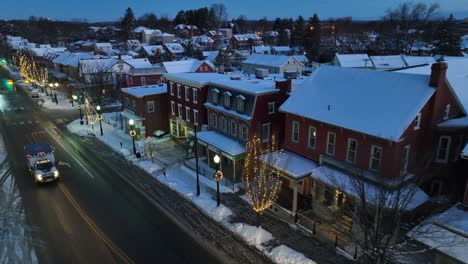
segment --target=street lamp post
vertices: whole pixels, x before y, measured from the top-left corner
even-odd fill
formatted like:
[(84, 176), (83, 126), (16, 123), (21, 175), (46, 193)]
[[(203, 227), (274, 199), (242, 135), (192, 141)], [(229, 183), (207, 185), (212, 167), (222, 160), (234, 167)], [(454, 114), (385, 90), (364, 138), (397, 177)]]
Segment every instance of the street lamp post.
[(83, 125), (83, 123), (82, 116), (83, 118), (82, 113), (82, 109), (81, 105), (78, 105), (78, 108), (80, 116), (80, 125)]
[[(49, 96), (48, 90), (47, 86), (45, 90), (46, 92), (46, 96)], [(53, 87), (53, 84), (52, 83), (49, 83), (48, 87), (51, 87), (49, 88)]]
[(71, 99), (72, 98), (71, 102), (72, 106), (73, 108), (74, 106), (74, 101), (77, 100), (78, 97), (76, 95), (72, 95)]
[(58, 86), (60, 85), (56, 82), (54, 85), (56, 87), (53, 89), (54, 93), (54, 99), (56, 103), (57, 106), (58, 104), (57, 95), (56, 91)]
[(101, 111), (101, 107), (98, 105), (96, 108), (98, 112), (98, 118), (100, 126), (100, 132), (101, 136), (103, 136), (102, 121), (102, 115), (100, 109)]
[(219, 180), (220, 182), (223, 177), (223, 174), (219, 169), (220, 158), (218, 154), (216, 154), (213, 159), (216, 165), (216, 171), (213, 176), (216, 181), (217, 185), (217, 206), (221, 205), (220, 204), (220, 199), (219, 184)]
[(131, 138), (132, 137), (133, 148), (133, 152), (136, 156), (136, 150), (135, 141), (136, 131), (134, 129), (134, 120), (132, 119), (130, 119), (129, 122), (131, 128), (130, 133)]

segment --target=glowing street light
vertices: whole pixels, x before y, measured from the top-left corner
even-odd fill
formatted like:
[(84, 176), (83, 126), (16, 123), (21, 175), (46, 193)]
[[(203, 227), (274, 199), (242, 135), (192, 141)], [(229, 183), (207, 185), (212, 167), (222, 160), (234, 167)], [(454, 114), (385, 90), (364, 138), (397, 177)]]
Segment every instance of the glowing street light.
[(101, 107), (98, 105), (96, 108), (98, 112), (98, 116), (97, 119), (99, 120), (100, 128), (100, 132), (101, 136), (103, 136), (102, 121), (102, 115), (100, 109), (101, 111)]
[(78, 105), (78, 108), (80, 116), (80, 125), (83, 125), (83, 118), (82, 120), (83, 116), (82, 113), (82, 109), (81, 105)]
[(132, 119), (129, 120), (129, 124), (131, 127), (131, 129), (129, 133), (132, 138), (133, 146), (133, 152), (136, 156), (136, 150), (135, 141), (136, 131), (134, 129), (134, 120)]
[(221, 181), (223, 177), (223, 173), (219, 170), (220, 156), (217, 154), (216, 154), (213, 159), (213, 160), (216, 165), (216, 171), (213, 176), (216, 181), (217, 185), (217, 206), (221, 205), (220, 204), (220, 198), (219, 185), (219, 181)]

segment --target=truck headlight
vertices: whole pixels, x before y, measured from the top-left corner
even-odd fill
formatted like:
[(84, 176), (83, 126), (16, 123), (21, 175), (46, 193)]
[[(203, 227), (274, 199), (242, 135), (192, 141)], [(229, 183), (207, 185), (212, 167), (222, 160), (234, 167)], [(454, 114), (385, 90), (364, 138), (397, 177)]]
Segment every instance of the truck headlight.
[(54, 171), (54, 177), (58, 177), (59, 176), (59, 172), (58, 171)]
[(42, 181), (43, 178), (41, 174), (36, 174), (36, 178), (40, 181)]

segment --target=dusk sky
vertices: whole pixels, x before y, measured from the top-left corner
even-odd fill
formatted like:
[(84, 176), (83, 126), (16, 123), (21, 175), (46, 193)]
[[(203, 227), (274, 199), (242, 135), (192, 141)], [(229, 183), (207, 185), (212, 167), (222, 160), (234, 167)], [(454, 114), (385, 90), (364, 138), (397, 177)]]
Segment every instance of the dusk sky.
[[(278, 17), (296, 17), (300, 15), (308, 18), (316, 12), (322, 20), (332, 17), (339, 17), (350, 16), (357, 20), (381, 18), (387, 9), (397, 7), (403, 0), (248, 0), (227, 1), (213, 0), (197, 0), (193, 1), (181, 0), (133, 0), (129, 1), (117, 0), (48, 0), (44, 1), (32, 0), (2, 0), (0, 19), (26, 19), (32, 15), (37, 16), (48, 17), (52, 19), (69, 20), (76, 18), (84, 18), (91, 22), (102, 21), (114, 21), (122, 17), (125, 9), (131, 7), (137, 17), (147, 12), (153, 12), (158, 16), (165, 15), (172, 19), (180, 9), (194, 9), (210, 5), (214, 3), (225, 3), (230, 19), (243, 15), (255, 19), (265, 16), (270, 19)], [(468, 0), (444, 0), (439, 2), (441, 7), (439, 12), (442, 17), (452, 13), (458, 18), (468, 17)], [(436, 1), (425, 0), (413, 1), (416, 2), (434, 3)]]

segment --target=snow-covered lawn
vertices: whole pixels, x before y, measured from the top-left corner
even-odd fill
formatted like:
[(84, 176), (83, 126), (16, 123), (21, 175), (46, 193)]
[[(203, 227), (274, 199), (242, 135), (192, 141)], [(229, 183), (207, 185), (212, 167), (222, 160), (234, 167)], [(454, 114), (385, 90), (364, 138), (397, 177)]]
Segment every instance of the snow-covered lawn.
[[(216, 188), (216, 182), (204, 177), (200, 177), (201, 194), (197, 197), (195, 192), (196, 180), (195, 172), (182, 165), (178, 164), (166, 167), (143, 158), (137, 159), (133, 154), (131, 137), (121, 131), (118, 127), (118, 123), (114, 117), (116, 113), (106, 113), (103, 118), (109, 120), (109, 123), (103, 123), (103, 136), (100, 136), (99, 129), (99, 124), (94, 124), (94, 135), (90, 135), (91, 131), (90, 127), (85, 125), (80, 125), (79, 120), (75, 120), (67, 126), (70, 131), (83, 136), (95, 136), (100, 140), (121, 154), (135, 165), (143, 169), (161, 182), (180, 194), (201, 209), (207, 215), (244, 239), (250, 245), (254, 246), (263, 252), (277, 263), (286, 264), (292, 263), (307, 264), (314, 264), (315, 262), (305, 257), (303, 254), (283, 245), (271, 249), (265, 246), (266, 243), (274, 239), (271, 233), (261, 227), (257, 227), (241, 223), (233, 223), (229, 220), (234, 216), (232, 211), (227, 207), (222, 204), (217, 208), (215, 199), (213, 200), (212, 195), (204, 190)], [(220, 192), (232, 192), (232, 189), (224, 186), (220, 186)], [(137, 144), (139, 149), (141, 144)]]

